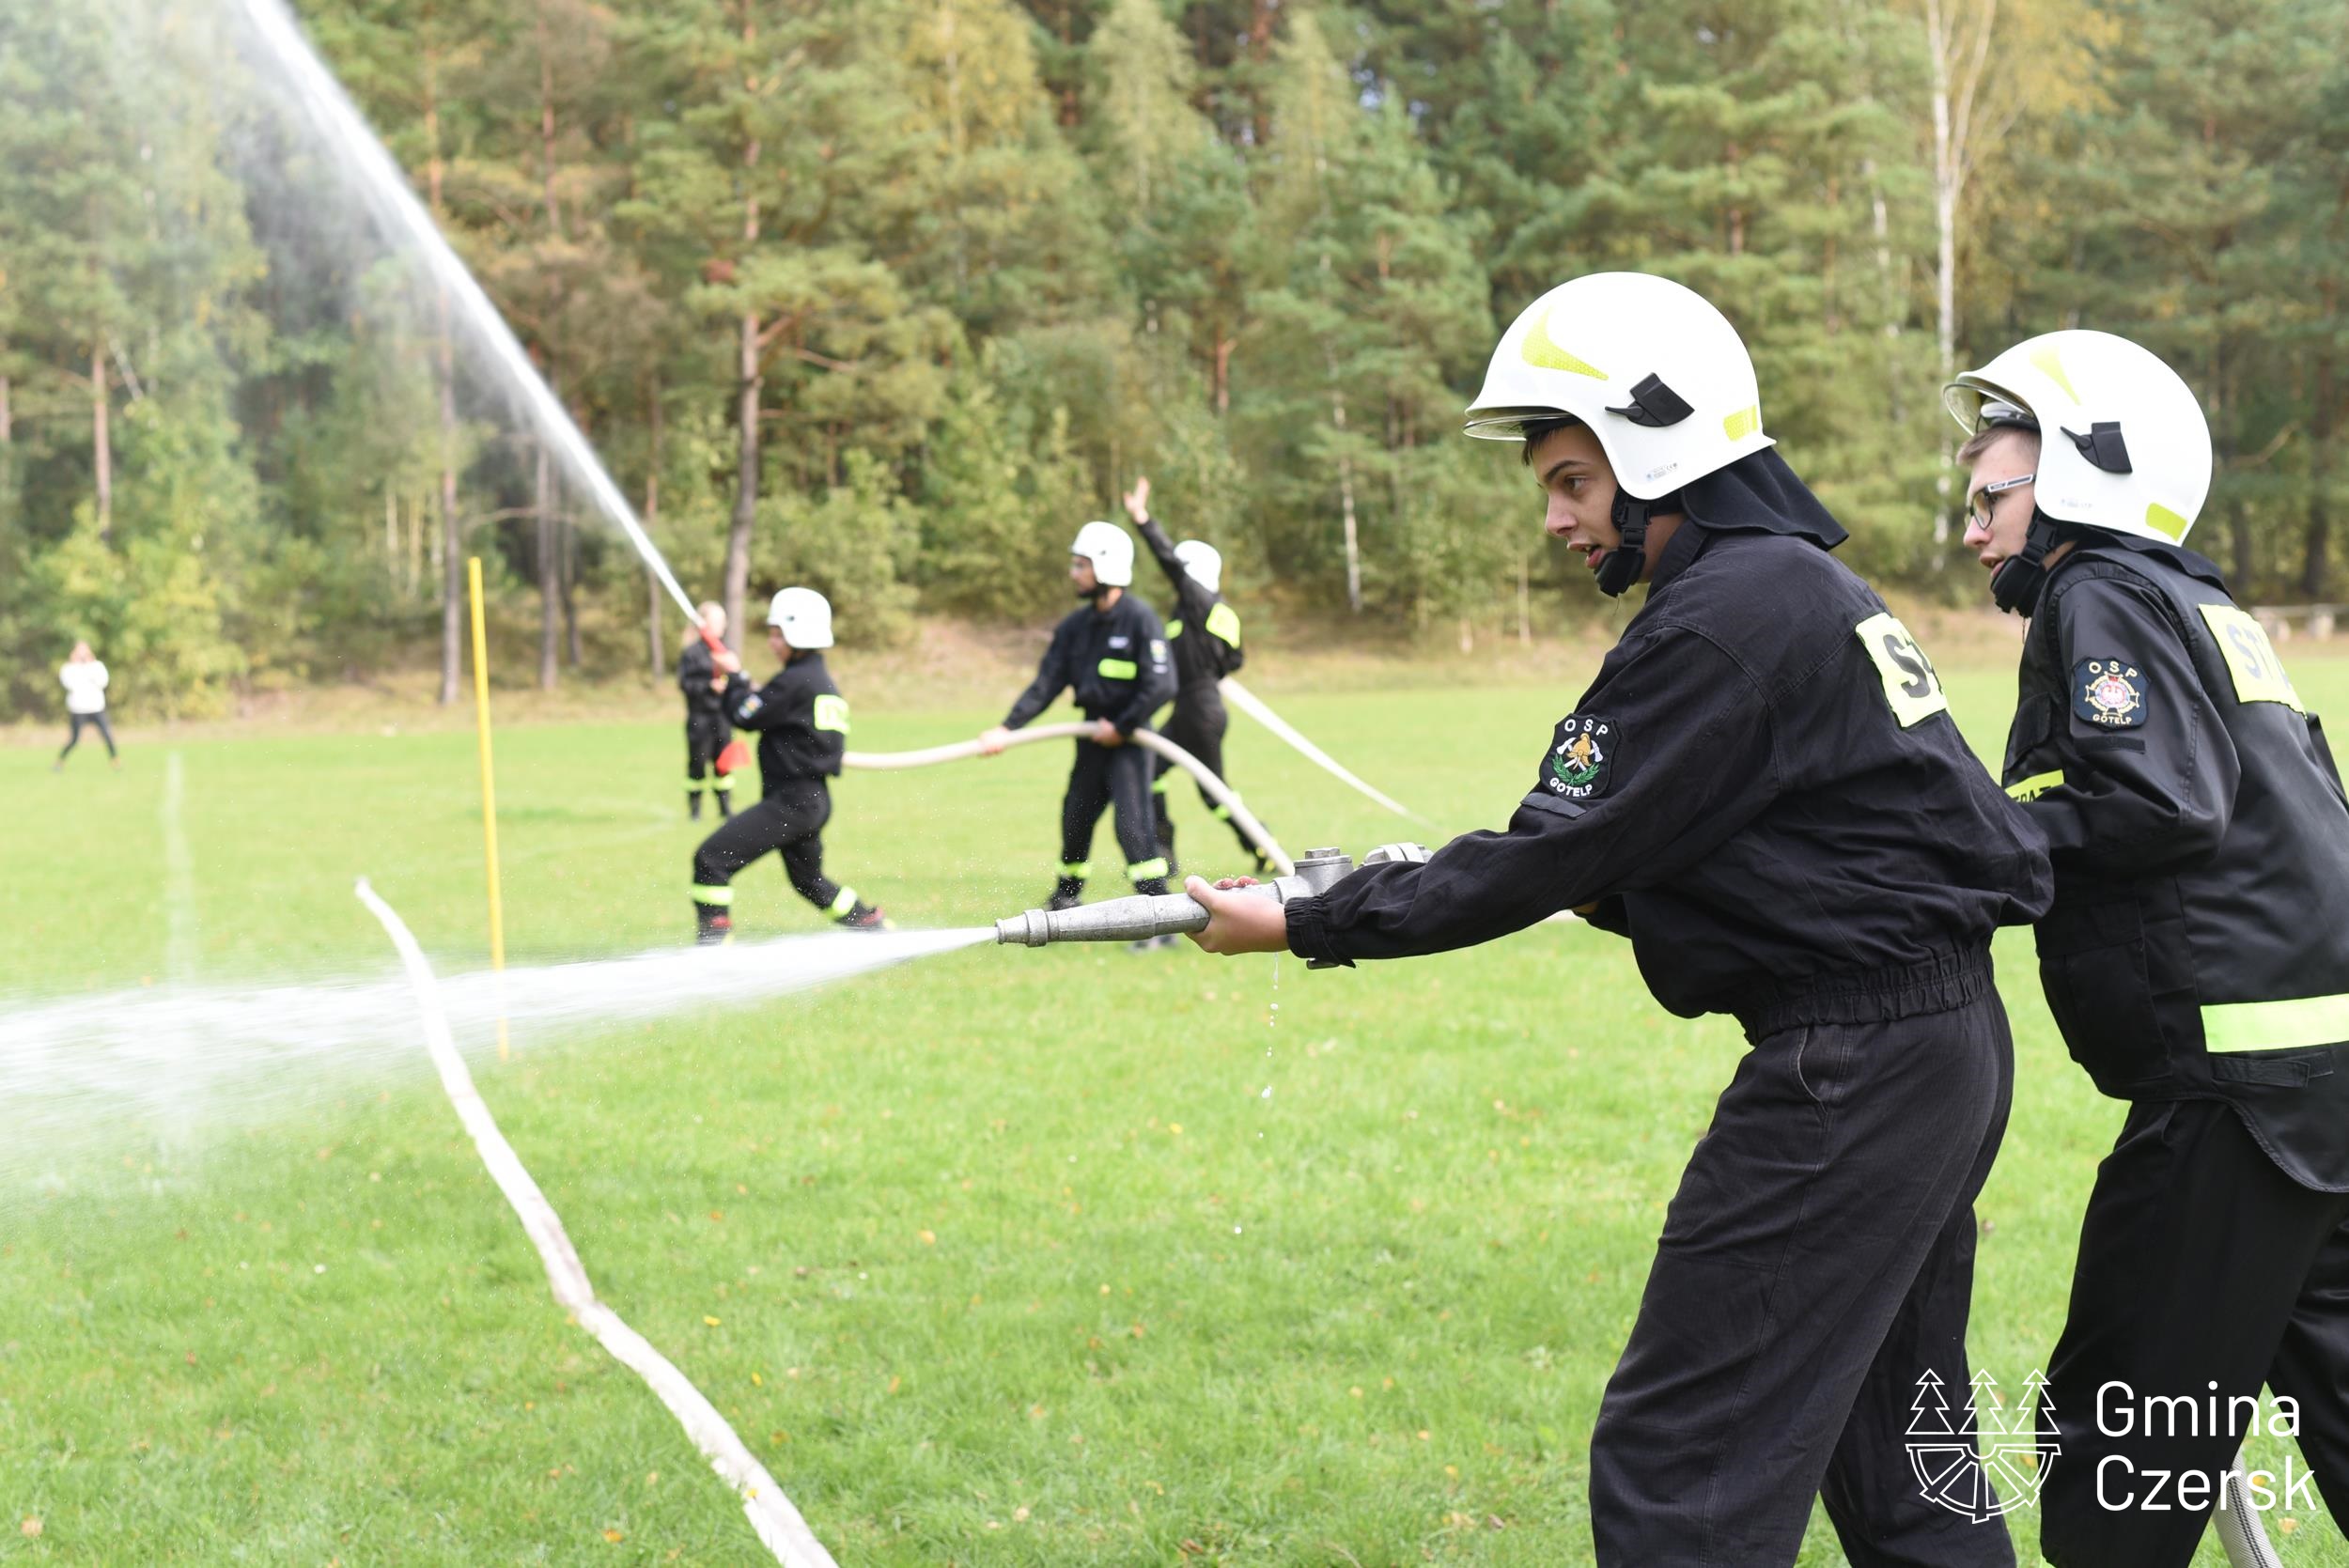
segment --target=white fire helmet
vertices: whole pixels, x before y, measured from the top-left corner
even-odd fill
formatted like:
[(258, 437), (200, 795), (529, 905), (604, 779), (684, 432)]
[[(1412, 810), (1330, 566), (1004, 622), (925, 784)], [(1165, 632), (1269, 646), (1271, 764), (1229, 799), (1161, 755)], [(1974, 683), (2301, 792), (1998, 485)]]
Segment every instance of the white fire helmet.
[(2033, 489), (2036, 507), (2050, 519), (2173, 544), (2182, 543), (2206, 500), (2214, 463), (2208, 426), (2195, 395), (2179, 375), (2153, 352), (2127, 339), (2093, 330), (2066, 330), (2035, 336), (2012, 347), (1979, 369), (1963, 373), (1944, 390), (1948, 407), (1968, 435), (1998, 426), (2037, 428), (2042, 439)]
[(1125, 587), (1131, 585), (1134, 559), (1134, 547), (1131, 538), (1125, 531), (1107, 521), (1092, 520), (1082, 525), (1071, 545), (1069, 553), (1091, 561), (1097, 583), (1106, 586)]
[(1219, 593), (1222, 562), (1221, 554), (1214, 547), (1203, 540), (1186, 539), (1175, 546), (1174, 553), (1190, 577), (1211, 594)]
[(1504, 334), (1489, 363), (1483, 388), (1466, 413), (1466, 434), (1488, 440), (1520, 440), (1526, 425), (1569, 414), (1593, 429), (1624, 493), (1652, 501), (1774, 443), (1763, 430), (1755, 372), (1739, 334), (1719, 309), (1687, 287), (1663, 277), (1633, 272), (1601, 272), (1576, 278), (1550, 290), (1526, 308)]
[(795, 586), (783, 589), (772, 597), (768, 624), (781, 629), (791, 648), (812, 650), (829, 647), (833, 644), (832, 606), (822, 594), (805, 587)]

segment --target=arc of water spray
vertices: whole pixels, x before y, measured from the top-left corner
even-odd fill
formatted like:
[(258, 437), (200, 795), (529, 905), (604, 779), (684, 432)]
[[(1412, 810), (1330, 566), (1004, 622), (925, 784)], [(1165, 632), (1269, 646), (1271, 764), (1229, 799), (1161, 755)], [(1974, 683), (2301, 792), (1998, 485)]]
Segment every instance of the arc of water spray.
[[(356, 170), (362, 192), (379, 219), (413, 244), (434, 282), (445, 290), (521, 400), (533, 430), (557, 453), (568, 473), (583, 484), (599, 510), (618, 526), (689, 622), (716, 646), (697, 610), (583, 435), (536, 368), (496, 308), (443, 235), (390, 155), (304, 37), (282, 0), (240, 0), (257, 38), (279, 66), (309, 120)], [(1418, 822), (1426, 820), (1337, 763), (1237, 682), (1225, 678), (1221, 688), (1236, 705), (1309, 759), (1386, 809)]]
[(537, 370), (500, 314), (447, 241), (389, 153), (313, 49), (282, 0), (241, 0), (241, 8), (258, 39), (292, 86), (297, 100), (313, 125), (356, 170), (363, 194), (379, 219), (414, 245), (434, 283), (444, 288), (521, 400), (536, 434), (556, 451), (568, 472), (583, 484), (599, 510), (619, 527), (691, 624), (710, 638), (701, 617), (581, 430)]

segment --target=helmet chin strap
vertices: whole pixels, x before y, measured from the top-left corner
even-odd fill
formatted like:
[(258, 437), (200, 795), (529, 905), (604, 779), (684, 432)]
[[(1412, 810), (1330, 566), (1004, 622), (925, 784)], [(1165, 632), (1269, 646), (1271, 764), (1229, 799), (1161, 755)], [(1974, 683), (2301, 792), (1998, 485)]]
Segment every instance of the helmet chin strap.
[(1996, 606), (2002, 612), (2030, 616), (2046, 579), (2045, 558), (2061, 542), (2060, 524), (2034, 506), (2021, 552), (2004, 562), (1992, 573), (1991, 589)]
[(1596, 570), (1595, 582), (1600, 591), (1610, 597), (1620, 597), (1638, 582), (1645, 569), (1645, 537), (1650, 519), (1657, 510), (1672, 510), (1678, 504), (1677, 492), (1651, 500), (1635, 499), (1618, 487), (1610, 510), (1610, 520), (1620, 533), (1619, 544), (1609, 551)]

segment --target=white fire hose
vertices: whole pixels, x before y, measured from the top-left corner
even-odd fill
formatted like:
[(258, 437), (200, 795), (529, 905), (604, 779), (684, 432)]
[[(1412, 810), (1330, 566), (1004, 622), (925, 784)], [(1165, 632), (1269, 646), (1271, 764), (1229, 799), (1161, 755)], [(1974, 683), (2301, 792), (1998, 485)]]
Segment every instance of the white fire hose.
[[(1229, 812), (1233, 824), (1286, 876), (1295, 875), (1295, 863), (1229, 786), (1188, 751), (1151, 730), (1136, 729), (1127, 742), (1158, 754), (1191, 775), (1209, 798)], [(842, 759), (846, 768), (881, 771), (901, 770), (986, 755), (982, 743), (973, 738), (919, 750), (896, 753), (847, 753)], [(1065, 722), (1015, 731), (1005, 738), (1008, 747), (1048, 740), (1090, 737), (1097, 728), (1093, 722)]]

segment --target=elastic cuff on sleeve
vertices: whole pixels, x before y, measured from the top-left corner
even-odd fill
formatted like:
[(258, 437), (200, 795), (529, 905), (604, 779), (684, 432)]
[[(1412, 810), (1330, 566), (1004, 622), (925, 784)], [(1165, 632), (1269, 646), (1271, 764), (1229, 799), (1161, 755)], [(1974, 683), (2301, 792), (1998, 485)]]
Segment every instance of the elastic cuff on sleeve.
[(1353, 960), (1339, 950), (1328, 926), (1326, 907), (1320, 897), (1291, 900), (1284, 907), (1287, 939), (1290, 951), (1300, 957), (1352, 968)]

